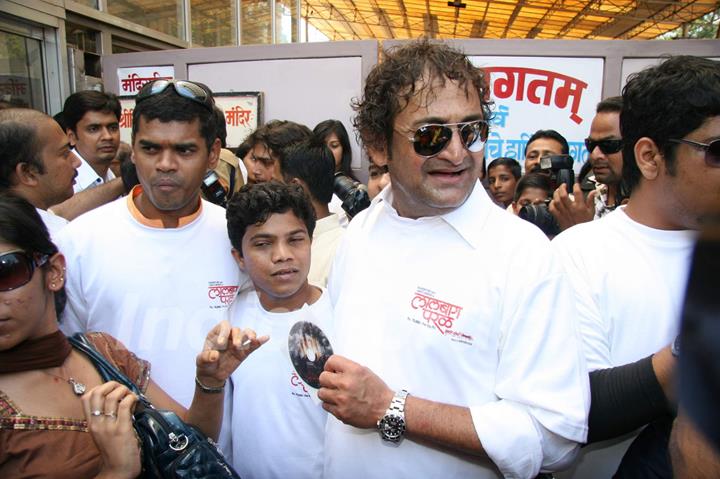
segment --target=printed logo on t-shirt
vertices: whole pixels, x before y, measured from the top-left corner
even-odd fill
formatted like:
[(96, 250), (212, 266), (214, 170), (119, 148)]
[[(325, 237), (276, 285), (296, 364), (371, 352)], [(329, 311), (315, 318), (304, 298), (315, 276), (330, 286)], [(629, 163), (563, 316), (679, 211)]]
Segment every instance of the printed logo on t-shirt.
[(210, 301), (209, 305), (211, 309), (219, 309), (226, 308), (233, 300), (238, 289), (238, 285), (225, 285), (220, 281), (213, 281), (208, 283), (208, 297)]
[(302, 397), (311, 397), (306, 386), (302, 380), (297, 374), (297, 373), (293, 371), (290, 379), (290, 383), (292, 387), (291, 390), (291, 394), (295, 396)]
[(410, 302), (412, 310), (412, 317), (408, 317), (408, 320), (419, 325), (437, 330), (441, 335), (448, 337), (453, 341), (471, 345), (473, 342), (473, 337), (458, 330), (457, 325), (463, 309), (462, 307), (439, 299), (435, 297), (435, 292), (421, 287), (418, 287)]

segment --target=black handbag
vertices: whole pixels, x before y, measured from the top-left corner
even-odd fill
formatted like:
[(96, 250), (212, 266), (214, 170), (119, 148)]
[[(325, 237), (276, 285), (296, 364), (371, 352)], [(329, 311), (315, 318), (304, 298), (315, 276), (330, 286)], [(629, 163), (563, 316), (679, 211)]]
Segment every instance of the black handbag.
[(127, 387), (140, 398), (133, 417), (134, 427), (141, 442), (143, 478), (232, 479), (241, 478), (227, 462), (213, 441), (196, 428), (183, 422), (174, 412), (156, 409), (132, 382), (95, 349), (83, 334), (79, 333), (68, 339), (77, 350), (88, 356), (100, 374), (104, 381), (115, 381)]

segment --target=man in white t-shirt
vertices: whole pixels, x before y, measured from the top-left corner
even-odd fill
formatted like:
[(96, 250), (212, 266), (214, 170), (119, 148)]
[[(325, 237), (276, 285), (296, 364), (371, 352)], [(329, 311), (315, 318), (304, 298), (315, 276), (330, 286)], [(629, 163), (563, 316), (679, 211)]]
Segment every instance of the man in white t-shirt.
[[(322, 477), (324, 432), (327, 414), (315, 396), (316, 381), (329, 354), (323, 354), (323, 338), (316, 333), (318, 327), (329, 340), (332, 320), (332, 308), (327, 292), (308, 283), (308, 273), (311, 267), (311, 245), (315, 221), (313, 207), (300, 186), (270, 181), (243, 187), (233, 198), (228, 206), (228, 233), (233, 245), (233, 254), (239, 266), (251, 279), (256, 289), (241, 293), (230, 307), (229, 315), (232, 325), (252, 329), (261, 335), (269, 335), (269, 342), (245, 361), (233, 375), (231, 431), (233, 465), (243, 478), (274, 478), (313, 479)], [(297, 327), (298, 322), (312, 323), (305, 328)]]
[(0, 191), (7, 191), (25, 199), (35, 207), (42, 218), (52, 237), (69, 222), (47, 210), (51, 206), (69, 199), (73, 194), (73, 188), (80, 160), (71, 152), (69, 140), (56, 121), (44, 113), (29, 109), (0, 109)]
[[(571, 278), (579, 311), (580, 325), (590, 371), (622, 366), (646, 358), (657, 371), (658, 362), (670, 357), (668, 346), (676, 337), (696, 231), (705, 219), (720, 210), (720, 160), (717, 141), (720, 136), (720, 62), (695, 57), (679, 56), (636, 74), (627, 84), (623, 92), (620, 130), (623, 143), (623, 179), (630, 194), (628, 203), (599, 220), (574, 226), (558, 236), (552, 243)], [(572, 475), (579, 478), (608, 477), (614, 474), (629, 440), (609, 450), (605, 442), (586, 448), (582, 461)], [(646, 414), (644, 395), (610, 401), (625, 406), (613, 415), (619, 418), (636, 407)], [(591, 441), (596, 427), (608, 428), (606, 417), (596, 420), (594, 411), (604, 408), (604, 401), (598, 399), (589, 418)], [(621, 477), (642, 477), (636, 462), (622, 460)], [(643, 424), (633, 424), (630, 416), (623, 421), (631, 430)], [(626, 385), (617, 382), (613, 390), (624, 390)], [(597, 391), (591, 375), (594, 399)], [(646, 457), (645, 464), (657, 464)]]
[(186, 81), (157, 80), (144, 86), (136, 98), (132, 131), (133, 159), (140, 183), (128, 195), (77, 218), (60, 233), (59, 246), (67, 258), (68, 280), (67, 284), (68, 302), (62, 327), (68, 334), (78, 331), (101, 331), (111, 333), (134, 352), (152, 363), (154, 380), (177, 401), (187, 407), (194, 395), (193, 378), (195, 355), (202, 345), (202, 333), (224, 318), (226, 310), (241, 282), (237, 268), (233, 261), (225, 224), (225, 209), (200, 199), (200, 187), (205, 173), (216, 165), (220, 147), (211, 93), (205, 86)]
[(567, 281), (546, 239), (538, 229), (496, 206), (478, 180), (488, 128), (487, 78), (462, 54), (443, 44), (422, 40), (389, 52), (367, 77), (363, 99), (358, 103), (355, 124), (376, 165), (388, 167), (392, 182), (350, 225), (339, 249), (328, 286), (335, 313), (335, 354), (326, 362), (318, 395), (332, 416), (327, 419), (324, 474), (328, 478), (438, 477), (457, 478), (535, 477), (541, 470), (555, 470), (570, 464), (586, 434), (586, 417), (589, 404), (588, 379), (574, 322), (575, 311)]

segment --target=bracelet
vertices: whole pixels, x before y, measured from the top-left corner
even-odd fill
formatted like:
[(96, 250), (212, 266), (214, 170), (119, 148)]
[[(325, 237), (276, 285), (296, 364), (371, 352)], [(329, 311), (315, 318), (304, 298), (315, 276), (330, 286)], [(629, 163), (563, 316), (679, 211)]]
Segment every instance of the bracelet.
[(218, 394), (223, 392), (226, 383), (226, 379), (221, 386), (217, 387), (210, 387), (205, 385), (201, 382), (197, 376), (195, 378), (195, 382), (202, 392), (212, 394)]

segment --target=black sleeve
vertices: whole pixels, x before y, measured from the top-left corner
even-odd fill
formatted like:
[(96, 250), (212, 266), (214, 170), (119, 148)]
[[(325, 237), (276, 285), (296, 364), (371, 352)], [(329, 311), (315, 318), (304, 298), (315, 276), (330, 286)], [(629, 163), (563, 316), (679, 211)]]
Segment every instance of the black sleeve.
[(654, 373), (651, 355), (634, 363), (590, 372), (591, 405), (589, 416), (589, 427), (588, 444), (612, 438), (632, 431), (664, 415), (674, 414)]

